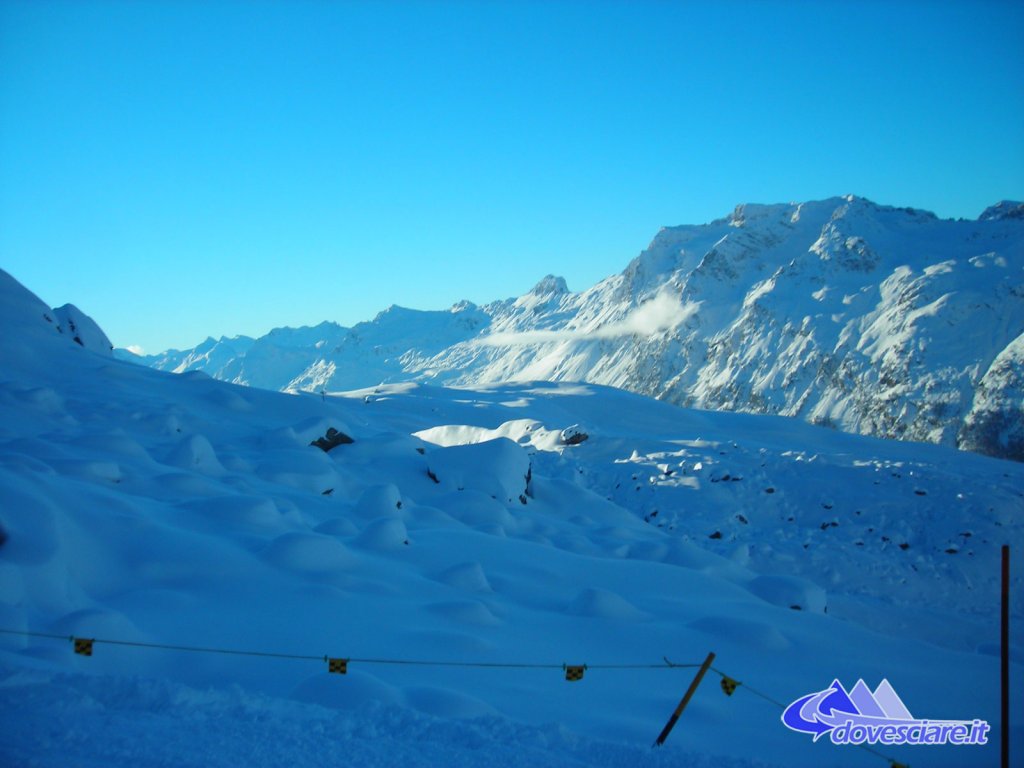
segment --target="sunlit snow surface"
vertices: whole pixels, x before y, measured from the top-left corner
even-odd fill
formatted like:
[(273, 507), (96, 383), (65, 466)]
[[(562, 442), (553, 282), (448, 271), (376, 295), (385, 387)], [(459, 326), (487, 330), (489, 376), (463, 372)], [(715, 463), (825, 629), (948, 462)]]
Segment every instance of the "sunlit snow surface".
[[(709, 674), (663, 750), (649, 747), (692, 678), (693, 669), (601, 669), (602, 665), (696, 663), (714, 650), (716, 668), (785, 704), (840, 680), (889, 681), (917, 717), (998, 719), (998, 552), (1004, 542), (1020, 548), (1024, 466), (940, 448), (859, 438), (782, 419), (691, 411), (596, 385), (526, 383), (469, 390), (400, 385), (331, 396), (289, 395), (223, 384), (200, 374), (169, 375), (100, 356), (58, 334), (40, 316), (45, 306), (0, 272), (0, 530), (0, 628), (134, 642), (353, 658), (554, 665), (540, 669), (408, 666), (351, 662), (348, 675), (329, 675), (322, 660), (256, 658), (97, 644), (92, 658), (73, 655), (68, 641), (0, 635), (0, 763), (16, 765), (725, 765), (886, 765), (876, 756), (786, 731), (775, 706), (741, 687), (727, 698)], [(881, 750), (915, 766), (995, 762), (992, 746)], [(308, 444), (332, 426), (356, 440), (326, 453)], [(582, 682), (564, 682), (562, 663), (591, 665)], [(562, 444), (569, 426), (590, 436), (577, 446)], [(1014, 578), (1014, 622), (1022, 613), (1020, 578)], [(1023, 672), (1017, 631), (1013, 677)], [(1017, 705), (1015, 750), (1024, 748)]]
[(1024, 204), (1007, 202), (987, 209), (977, 221), (941, 220), (924, 211), (878, 205), (855, 195), (804, 203), (738, 206), (730, 215), (706, 224), (662, 228), (647, 247), (621, 272), (579, 292), (571, 292), (563, 279), (547, 276), (525, 295), (478, 306), (463, 301), (445, 311), (418, 311), (395, 306), (349, 329), (326, 322), (314, 328), (276, 329), (262, 338), (208, 339), (195, 348), (134, 359), (165, 371), (202, 370), (217, 379), (275, 389), (340, 390), (399, 380), (474, 386), (515, 380), (584, 381), (620, 388), (691, 407), (789, 416), (855, 433), (942, 444), (997, 457), (1024, 460), (1024, 427), (1021, 416), (1024, 372)]

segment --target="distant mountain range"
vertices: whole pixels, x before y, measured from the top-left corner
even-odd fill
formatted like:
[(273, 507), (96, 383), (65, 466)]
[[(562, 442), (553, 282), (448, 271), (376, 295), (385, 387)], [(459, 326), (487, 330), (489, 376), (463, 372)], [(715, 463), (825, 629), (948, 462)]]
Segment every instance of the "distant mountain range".
[(785, 415), (862, 434), (951, 445), (996, 456), (1024, 460), (1024, 203), (1004, 202), (988, 209), (976, 220), (941, 220), (926, 211), (880, 206), (855, 195), (799, 204), (740, 205), (727, 217), (705, 224), (664, 228), (624, 270), (581, 292), (570, 291), (562, 277), (547, 276), (525, 295), (480, 306), (464, 301), (440, 312), (391, 307), (372, 320), (347, 328), (328, 322), (312, 327), (277, 329), (262, 337), (209, 338), (197, 347), (133, 359), (155, 368), (179, 372), (201, 370), (215, 378), (268, 389), (344, 390), (409, 380), (461, 385), (523, 380), (577, 380), (615, 386), (686, 406)]

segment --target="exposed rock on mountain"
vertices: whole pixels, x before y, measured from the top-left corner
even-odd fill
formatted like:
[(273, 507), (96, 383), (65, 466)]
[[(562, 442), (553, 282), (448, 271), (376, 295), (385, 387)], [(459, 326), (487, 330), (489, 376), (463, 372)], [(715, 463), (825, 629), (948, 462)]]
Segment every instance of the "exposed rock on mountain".
[(583, 291), (571, 293), (563, 279), (549, 275), (523, 296), (479, 306), (464, 301), (447, 311), (418, 311), (394, 307), (348, 330), (326, 322), (314, 329), (280, 329), (261, 339), (209, 340), (195, 350), (146, 358), (148, 364), (168, 370), (203, 369), (219, 379), (273, 388), (350, 389), (386, 381), (425, 380), (464, 385), (521, 380), (579, 380), (624, 388), (683, 405), (790, 416), (863, 434), (955, 445), (996, 455), (1020, 457), (1022, 372), (1020, 335), (1024, 332), (1024, 204), (1004, 201), (986, 210), (977, 221), (941, 220), (928, 212), (879, 205), (849, 196), (801, 204), (739, 205), (730, 216), (706, 224), (665, 228), (623, 271)]

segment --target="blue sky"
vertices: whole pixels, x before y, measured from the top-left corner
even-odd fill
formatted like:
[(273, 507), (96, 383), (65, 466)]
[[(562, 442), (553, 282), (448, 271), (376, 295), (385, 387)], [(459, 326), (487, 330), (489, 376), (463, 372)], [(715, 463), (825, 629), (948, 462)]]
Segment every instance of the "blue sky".
[(0, 265), (51, 305), (73, 302), (96, 319), (118, 346), (139, 345), (149, 352), (194, 345), (208, 335), (262, 334), (274, 326), (363, 321), (392, 303), (429, 310), (467, 298), (479, 303), (520, 294), (549, 272), (563, 275), (577, 291), (623, 268), (665, 224), (701, 223), (725, 215), (739, 202), (787, 202), (856, 193), (880, 203), (929, 209), (944, 217), (974, 217), (997, 199), (1024, 199), (1024, 4), (1017, 2), (400, 2), (5, 2), (0, 3)]

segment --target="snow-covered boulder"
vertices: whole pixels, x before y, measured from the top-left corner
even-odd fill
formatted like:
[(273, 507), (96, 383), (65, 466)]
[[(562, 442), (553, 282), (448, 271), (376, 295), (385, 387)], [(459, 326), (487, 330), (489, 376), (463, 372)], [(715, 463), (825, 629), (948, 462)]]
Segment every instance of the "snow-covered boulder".
[(577, 445), (587, 440), (590, 436), (588, 431), (578, 424), (574, 424), (562, 430), (560, 434), (560, 440), (562, 444), (569, 446)]
[(524, 449), (510, 439), (503, 437), (476, 444), (460, 445), (437, 449), (427, 456), (430, 476), (438, 483), (447, 488), (460, 491), (470, 489), (485, 493), (504, 503), (518, 502), (525, 503), (530, 494), (531, 466), (529, 457)]

